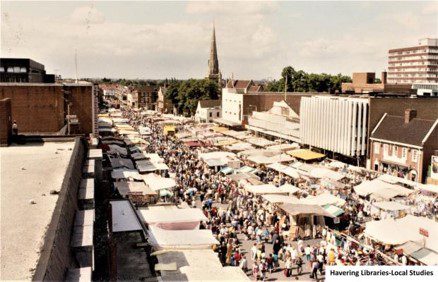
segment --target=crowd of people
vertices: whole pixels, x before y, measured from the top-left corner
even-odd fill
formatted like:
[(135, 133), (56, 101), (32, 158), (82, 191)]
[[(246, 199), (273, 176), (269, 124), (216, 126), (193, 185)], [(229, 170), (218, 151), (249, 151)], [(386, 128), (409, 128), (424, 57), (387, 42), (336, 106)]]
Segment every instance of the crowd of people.
[[(192, 207), (201, 207), (209, 221), (202, 223), (201, 228), (210, 229), (220, 243), (215, 248), (221, 262), (225, 265), (240, 267), (255, 279), (265, 280), (270, 273), (282, 271), (285, 277), (303, 274), (305, 268), (311, 277), (316, 279), (324, 274), (324, 265), (370, 265), (394, 263), (381, 256), (379, 252), (363, 246), (358, 242), (322, 226), (318, 231), (293, 241), (287, 234), (290, 226), (289, 217), (281, 213), (271, 204), (264, 201), (261, 197), (250, 194), (237, 183), (225, 175), (211, 168), (198, 157), (200, 153), (217, 150), (213, 147), (188, 147), (176, 137), (163, 134), (163, 129), (150, 117), (126, 109), (123, 113), (133, 127), (146, 126), (151, 129), (151, 134), (147, 139), (150, 144), (146, 147), (147, 153), (158, 153), (165, 161), (169, 168), (166, 176), (174, 177), (177, 183), (174, 194), (171, 200), (177, 205), (184, 203)], [(338, 196), (346, 201), (344, 220), (349, 223), (345, 233), (354, 238), (365, 217), (369, 216), (366, 206), (352, 191), (352, 184), (376, 176), (368, 172), (364, 174), (354, 174), (351, 183), (336, 191)], [(258, 167), (257, 175), (263, 183), (273, 183), (278, 186), (287, 183), (299, 186), (302, 190), (298, 196), (314, 195), (319, 192), (309, 183), (301, 182), (264, 167)]]

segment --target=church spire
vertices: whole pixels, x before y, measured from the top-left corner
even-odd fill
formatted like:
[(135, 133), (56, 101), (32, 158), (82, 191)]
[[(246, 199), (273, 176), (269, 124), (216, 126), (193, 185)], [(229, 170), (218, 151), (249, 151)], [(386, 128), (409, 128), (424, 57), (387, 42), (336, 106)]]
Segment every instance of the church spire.
[(216, 38), (215, 33), (215, 26), (213, 23), (213, 29), (211, 43), (210, 53), (210, 57), (208, 63), (209, 70), (208, 71), (208, 78), (213, 79), (218, 79), (220, 82), (220, 77), (219, 64), (217, 54)]

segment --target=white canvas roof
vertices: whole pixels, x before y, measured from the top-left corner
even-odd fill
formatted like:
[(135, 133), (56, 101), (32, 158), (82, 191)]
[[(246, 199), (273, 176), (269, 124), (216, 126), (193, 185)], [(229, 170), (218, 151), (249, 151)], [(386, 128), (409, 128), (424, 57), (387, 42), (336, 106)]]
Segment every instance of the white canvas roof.
[(387, 183), (382, 181), (378, 179), (375, 179), (370, 181), (364, 181), (360, 184), (354, 187), (356, 193), (361, 196), (366, 196), (371, 194), (376, 197), (388, 200), (393, 198), (397, 196), (407, 196), (415, 191), (408, 189), (401, 186)]
[(408, 215), (399, 219), (388, 218), (378, 221), (371, 221), (366, 223), (364, 231), (365, 235), (385, 244), (398, 245), (403, 244), (409, 241), (421, 242), (424, 238), (419, 232), (419, 229), (422, 228), (428, 231), (429, 235), (426, 239), (426, 247), (438, 253), (438, 223), (425, 217), (419, 217), (411, 215)]
[(248, 160), (253, 162), (257, 164), (268, 164), (285, 162), (289, 162), (293, 160), (293, 159), (290, 155), (284, 154), (277, 154), (275, 155), (270, 156), (262, 155), (252, 155), (247, 158)]
[(201, 209), (193, 208), (185, 208), (183, 209), (175, 209), (159, 210), (141, 209), (137, 212), (143, 220), (149, 224), (158, 223), (186, 222), (195, 221), (207, 221), (208, 219), (204, 214)]
[(300, 189), (292, 185), (286, 184), (282, 186), (278, 187), (272, 184), (263, 184), (261, 185), (246, 185), (245, 188), (248, 192), (259, 195), (260, 194), (277, 194), (296, 193)]
[(164, 281), (249, 281), (249, 279), (239, 267), (223, 267), (216, 253), (211, 250), (180, 250), (176, 251), (171, 251), (158, 254), (157, 257), (160, 265), (167, 265), (176, 264), (176, 270), (161, 270), (161, 279)]
[(255, 148), (250, 144), (245, 142), (240, 142), (226, 146), (224, 147), (228, 150), (233, 151), (241, 151), (253, 149)]
[(275, 144), (275, 142), (273, 142), (264, 138), (258, 137), (253, 137), (245, 139), (245, 141), (254, 145), (262, 147), (270, 146)]
[(346, 177), (346, 176), (341, 173), (331, 170), (327, 168), (318, 167), (311, 170), (310, 173), (311, 176), (317, 178), (327, 178), (333, 180), (338, 181)]
[(284, 152), (299, 148), (300, 147), (299, 144), (295, 143), (291, 143), (293, 144), (282, 144), (274, 145), (266, 147), (266, 149), (271, 150), (279, 150)]
[(150, 226), (148, 231), (150, 243), (154, 246), (159, 249), (206, 249), (211, 248), (211, 245), (220, 243), (213, 237), (211, 230), (164, 230), (158, 227)]
[(142, 230), (142, 227), (136, 215), (136, 214), (128, 200), (120, 200), (118, 201), (110, 201), (112, 212), (112, 232), (125, 232)]
[(395, 184), (399, 183), (408, 185), (414, 187), (415, 187), (419, 184), (418, 183), (413, 181), (395, 176), (387, 174), (383, 174), (379, 176), (378, 179), (388, 183)]
[(228, 162), (236, 159), (234, 154), (230, 152), (218, 151), (214, 151), (216, 152), (203, 153), (199, 155), (202, 160), (207, 163), (210, 167), (215, 166), (223, 166), (228, 164)]
[(150, 174), (142, 175), (142, 177), (144, 181), (152, 190), (157, 191), (163, 189), (170, 189), (176, 186), (176, 181), (172, 178), (165, 178), (153, 173), (148, 173)]
[(289, 196), (274, 194), (266, 194), (261, 196), (267, 201), (271, 203), (287, 203), (296, 204), (300, 203), (300, 200), (298, 198)]
[(278, 172), (285, 174), (290, 177), (296, 179), (298, 179), (300, 176), (296, 169), (292, 167), (288, 166), (278, 163), (273, 163), (267, 166), (267, 167), (272, 169)]
[(141, 193), (144, 195), (157, 195), (157, 193), (151, 189), (143, 182), (114, 182), (114, 185), (121, 195), (124, 196), (128, 195), (130, 193)]
[(302, 203), (308, 204), (311, 205), (317, 205), (321, 206), (330, 205), (342, 206), (345, 204), (345, 200), (342, 199), (327, 192), (326, 192), (313, 197), (310, 196), (304, 199), (302, 199)]
[(380, 202), (375, 202), (373, 205), (380, 209), (388, 211), (389, 211), (407, 210), (411, 208), (410, 207), (394, 201), (384, 201)]
[(418, 187), (420, 190), (425, 191), (431, 193), (438, 194), (438, 185), (428, 184), (419, 184)]

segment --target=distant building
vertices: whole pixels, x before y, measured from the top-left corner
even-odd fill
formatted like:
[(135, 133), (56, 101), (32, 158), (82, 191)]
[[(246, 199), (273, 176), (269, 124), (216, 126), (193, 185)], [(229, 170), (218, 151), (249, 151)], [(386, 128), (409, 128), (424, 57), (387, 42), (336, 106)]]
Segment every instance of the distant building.
[(229, 91), (241, 94), (245, 94), (249, 92), (262, 92), (264, 89), (263, 85), (259, 84), (257, 84), (251, 80), (236, 80), (230, 79), (232, 80), (228, 80), (225, 87), (229, 89)]
[(30, 59), (22, 58), (0, 58), (0, 82), (8, 82), (31, 83), (55, 83), (55, 75), (51, 74), (46, 74), (44, 65)]
[(423, 96), (438, 97), (438, 83), (415, 83), (412, 85), (412, 89), (415, 90), (416, 90), (416, 94), (419, 96)]
[(375, 73), (365, 72), (367, 73), (353, 73), (352, 79), (352, 83), (342, 83), (342, 93), (379, 93), (384, 92), (384, 87), (386, 83), (386, 73), (382, 71), (381, 79), (381, 83), (376, 83)]
[(377, 171), (384, 172), (418, 182), (423, 182), (426, 180), (428, 167), (431, 162), (431, 158), (435, 150), (438, 150), (438, 119), (432, 120), (417, 118), (417, 111), (413, 109), (405, 109), (405, 116), (396, 116), (385, 114), (373, 130), (370, 139), (371, 147), (370, 145), (371, 168)]
[(142, 86), (138, 89), (139, 93), (140, 96), (138, 101), (139, 105), (139, 107), (144, 108), (147, 110), (155, 110), (156, 106), (156, 101), (158, 93), (157, 89), (155, 86), (145, 85), (143, 86)]
[(115, 84), (101, 84), (98, 86), (102, 89), (103, 93), (103, 97), (106, 99), (112, 99), (116, 97), (117, 89), (117, 85)]
[(195, 115), (195, 120), (198, 122), (213, 122), (214, 119), (222, 117), (221, 116), (221, 101), (219, 100), (199, 100), (198, 103)]
[(213, 25), (213, 30), (212, 35), (210, 53), (210, 57), (208, 61), (208, 69), (207, 78), (217, 81), (220, 86), (222, 80), (221, 73), (219, 68), (219, 64), (217, 52), (216, 39), (215, 32), (215, 28)]
[(221, 98), (222, 104), (221, 108), (222, 114), (220, 119), (216, 119), (215, 121), (221, 124), (229, 126), (237, 126), (235, 127), (246, 125), (248, 121), (248, 117), (255, 111), (261, 112), (270, 110), (272, 107), (274, 102), (286, 101), (291, 108), (299, 115), (300, 101), (302, 96), (311, 96), (313, 93), (302, 93), (290, 92), (286, 93), (276, 92), (264, 92), (257, 89), (259, 91), (250, 91), (247, 83), (238, 83), (229, 88), (227, 87), (223, 88)]
[(420, 40), (417, 46), (393, 49), (389, 50), (388, 55), (388, 75), (387, 79), (389, 84), (405, 84), (410, 85), (414, 83), (438, 83), (438, 39), (425, 38)]
[(301, 143), (300, 138), (300, 122), (298, 114), (284, 101), (280, 101), (278, 102), (273, 102), (272, 108), (267, 111), (261, 112), (257, 111), (253, 111), (251, 116), (248, 117), (248, 123), (246, 128), (257, 133), (277, 139), (279, 138), (285, 140), (293, 142)]
[(300, 114), (300, 128), (301, 142), (312, 147), (316, 147), (356, 159), (360, 162), (364, 163), (366, 157), (368, 137), (368, 126), (369, 104), (368, 98), (350, 97), (338, 97), (326, 95), (317, 95), (310, 97), (304, 97), (301, 99)]
[(173, 111), (173, 105), (171, 100), (167, 98), (166, 99), (166, 94), (167, 88), (165, 87), (160, 87), (158, 91), (158, 95), (156, 105), (157, 103), (157, 111), (163, 113), (172, 113)]

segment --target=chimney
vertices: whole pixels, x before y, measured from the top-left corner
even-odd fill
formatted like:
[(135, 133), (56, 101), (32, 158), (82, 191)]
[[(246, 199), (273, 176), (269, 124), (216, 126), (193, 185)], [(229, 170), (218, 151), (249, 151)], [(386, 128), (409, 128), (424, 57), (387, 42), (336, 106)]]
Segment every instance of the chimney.
[(381, 73), (381, 82), (383, 85), (387, 84), (387, 72), (385, 71)]
[(417, 111), (414, 109), (406, 109), (405, 112), (404, 123), (407, 124), (413, 119), (417, 116)]

